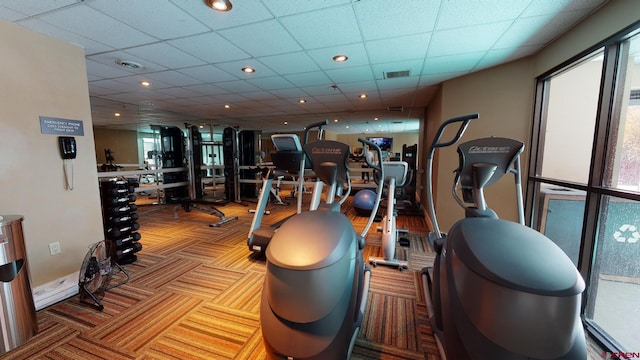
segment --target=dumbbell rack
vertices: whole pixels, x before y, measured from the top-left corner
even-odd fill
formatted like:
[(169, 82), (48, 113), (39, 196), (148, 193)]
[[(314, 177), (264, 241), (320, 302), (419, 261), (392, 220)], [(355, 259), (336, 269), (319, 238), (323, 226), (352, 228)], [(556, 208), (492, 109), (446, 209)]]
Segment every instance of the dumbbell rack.
[(137, 259), (136, 253), (143, 249), (140, 242), (141, 236), (137, 231), (139, 229), (137, 209), (135, 203), (136, 197), (133, 192), (138, 183), (122, 178), (112, 178), (100, 182), (105, 239), (111, 242), (112, 258), (116, 259), (117, 264), (122, 265), (134, 263)]

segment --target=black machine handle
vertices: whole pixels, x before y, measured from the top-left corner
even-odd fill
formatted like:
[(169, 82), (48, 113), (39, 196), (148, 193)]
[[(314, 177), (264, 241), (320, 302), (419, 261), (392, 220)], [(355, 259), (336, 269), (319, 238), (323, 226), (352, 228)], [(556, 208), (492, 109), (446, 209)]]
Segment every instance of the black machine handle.
[(310, 125), (309, 125), (305, 128), (304, 139), (304, 144), (308, 143), (308, 139), (309, 131), (312, 129), (317, 127), (319, 131), (322, 131), (322, 127), (329, 124), (327, 123), (329, 123), (327, 119), (326, 119), (323, 121), (314, 123)]
[[(429, 158), (433, 158), (432, 157), (436, 148), (447, 147), (452, 145), (459, 141), (469, 124), (471, 120), (478, 119), (480, 115), (477, 113), (468, 114), (460, 116), (449, 119), (442, 123), (437, 132), (433, 142), (431, 146), (429, 154)], [(445, 142), (441, 142), (441, 138), (443, 134), (445, 129), (450, 125), (458, 122), (462, 122), (454, 138), (450, 140)]]

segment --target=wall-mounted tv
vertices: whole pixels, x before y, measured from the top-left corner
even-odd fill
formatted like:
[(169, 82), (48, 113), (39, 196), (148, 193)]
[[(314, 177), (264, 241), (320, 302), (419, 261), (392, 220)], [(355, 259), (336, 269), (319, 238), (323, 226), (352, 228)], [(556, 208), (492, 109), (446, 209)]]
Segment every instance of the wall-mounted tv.
[(369, 137), (368, 140), (374, 143), (379, 146), (382, 151), (390, 151), (392, 147), (393, 138), (385, 137)]

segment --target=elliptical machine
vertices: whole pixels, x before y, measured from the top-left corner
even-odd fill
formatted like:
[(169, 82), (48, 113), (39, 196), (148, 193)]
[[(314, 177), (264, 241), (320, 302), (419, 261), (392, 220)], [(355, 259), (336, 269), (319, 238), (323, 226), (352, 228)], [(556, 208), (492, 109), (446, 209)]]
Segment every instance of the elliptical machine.
[[(478, 118), (478, 114), (470, 114), (446, 120), (440, 127), (429, 150), (427, 169), (428, 208), (435, 229), (429, 239), (436, 253), (434, 265), (423, 269), (422, 275), (430, 321), (442, 358), (454, 360), (479, 359), (546, 359), (585, 360), (587, 356), (584, 332), (580, 318), (581, 296), (585, 283), (570, 259), (556, 244), (540, 233), (524, 225), (519, 156), (525, 147), (522, 142), (504, 138), (487, 138), (472, 140), (458, 146), (460, 165), (455, 171), (453, 194), (455, 199), (465, 210), (465, 218), (455, 223), (447, 235), (440, 232), (434, 209), (432, 179), (433, 156), (436, 149), (453, 145), (460, 139), (471, 120)], [(499, 219), (495, 212), (487, 206), (483, 189), (509, 173), (514, 174), (518, 207), (519, 223)], [(452, 140), (440, 142), (444, 129), (453, 124), (459, 124), (458, 131)]]
[[(381, 164), (385, 175), (383, 182), (387, 189), (387, 211), (382, 221), (384, 225), (377, 230), (382, 232), (381, 240), (383, 257), (369, 257), (369, 261), (375, 268), (378, 264), (396, 267), (401, 271), (408, 268), (408, 261), (404, 260), (396, 259), (395, 254), (399, 234), (409, 232), (405, 229), (397, 229), (396, 222), (397, 213), (395, 209), (396, 200), (395, 195), (397, 188), (401, 188), (412, 181), (412, 173), (408, 169), (408, 163), (404, 161), (386, 161)], [(400, 239), (401, 244), (409, 245), (409, 239)]]
[[(312, 169), (320, 180), (328, 186), (324, 203), (319, 205), (318, 209), (298, 214), (286, 221), (274, 235), (266, 251), (267, 267), (260, 308), (260, 319), (265, 347), (269, 359), (348, 359), (354, 346), (361, 324), (367, 300), (371, 272), (362, 257), (362, 250), (365, 244), (365, 237), (374, 219), (382, 191), (382, 182), (379, 182), (376, 203), (368, 222), (361, 234), (357, 234), (348, 218), (340, 212), (340, 204), (349, 196), (350, 184), (348, 170), (349, 146), (335, 141), (322, 140), (303, 145), (304, 150), (311, 162)], [(382, 153), (376, 145), (360, 137), (359, 142), (376, 149), (379, 164)], [(383, 179), (382, 169), (374, 164), (367, 164), (381, 173)]]

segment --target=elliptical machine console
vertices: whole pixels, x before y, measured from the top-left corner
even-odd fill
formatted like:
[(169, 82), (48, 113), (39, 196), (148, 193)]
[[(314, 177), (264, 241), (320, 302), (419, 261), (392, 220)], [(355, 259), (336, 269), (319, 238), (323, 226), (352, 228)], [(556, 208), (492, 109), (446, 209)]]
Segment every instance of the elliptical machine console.
[[(371, 271), (365, 264), (362, 255), (366, 235), (374, 219), (382, 191), (382, 181), (379, 185), (376, 202), (368, 223), (362, 233), (356, 234), (354, 227), (346, 216), (340, 212), (340, 204), (349, 196), (350, 184), (348, 170), (349, 146), (335, 141), (322, 140), (306, 144), (303, 148), (310, 160), (313, 171), (328, 188), (325, 194), (325, 202), (316, 210), (300, 213), (287, 220), (274, 235), (266, 251), (267, 267), (261, 300), (260, 317), (264, 345), (269, 359), (349, 359), (362, 321), (367, 300)], [(380, 161), (382, 153), (375, 144), (361, 138), (360, 142), (376, 149)], [(368, 164), (377, 171), (383, 172), (377, 165)], [(334, 197), (343, 197), (334, 201)]]
[[(435, 229), (429, 239), (436, 253), (434, 265), (423, 269), (422, 275), (429, 318), (442, 358), (454, 360), (481, 359), (547, 359), (582, 360), (587, 358), (585, 337), (580, 317), (581, 297), (585, 284), (578, 271), (565, 253), (547, 237), (524, 225), (524, 220), (519, 157), (525, 147), (522, 142), (504, 138), (485, 138), (468, 141), (458, 147), (460, 165), (455, 171), (453, 194), (455, 199), (465, 210), (465, 218), (455, 223), (447, 235), (440, 232), (434, 208), (432, 178), (433, 156), (436, 149), (453, 145), (460, 139), (471, 120), (479, 118), (478, 114), (470, 114), (446, 120), (440, 127), (429, 150), (427, 168), (428, 210)], [(484, 189), (508, 173), (514, 174), (518, 209), (519, 223), (500, 219), (488, 206), (484, 194)], [(445, 129), (452, 124), (460, 125), (452, 141), (440, 141)]]

